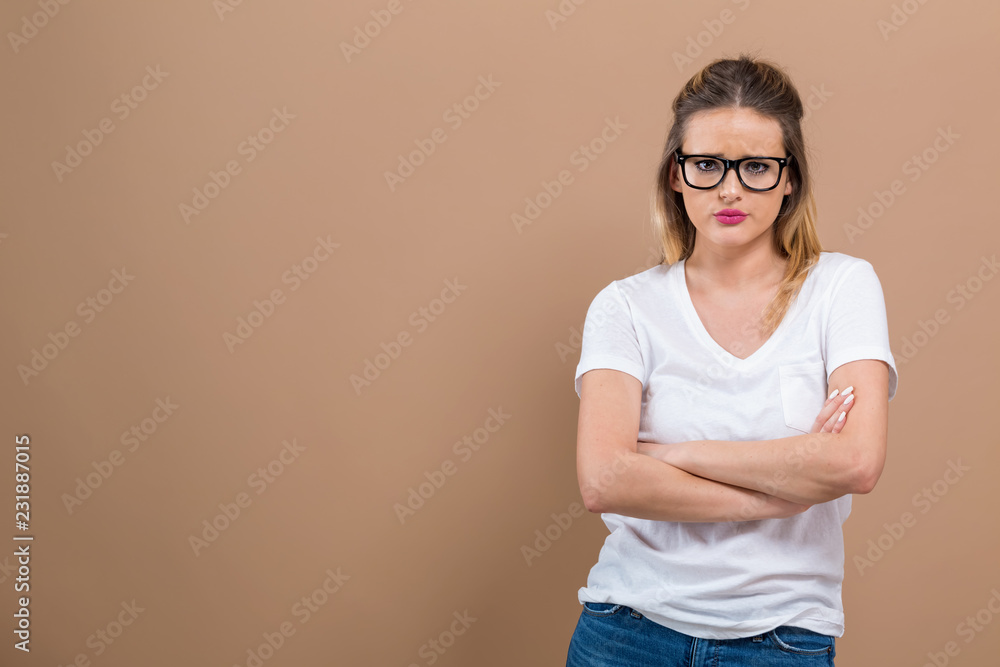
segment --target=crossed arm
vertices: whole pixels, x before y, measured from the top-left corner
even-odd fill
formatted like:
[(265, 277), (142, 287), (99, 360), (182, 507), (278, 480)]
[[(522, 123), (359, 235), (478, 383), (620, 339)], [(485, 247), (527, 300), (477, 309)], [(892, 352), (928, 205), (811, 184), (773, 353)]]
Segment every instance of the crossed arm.
[[(750, 441), (720, 441), (702, 440), (668, 444), (638, 442), (638, 425), (641, 402), (641, 382), (628, 374), (608, 369), (591, 370), (582, 377), (577, 464), (581, 492), (587, 508), (594, 512), (612, 512), (634, 517), (670, 521), (735, 521), (788, 517), (806, 510), (809, 506), (851, 493), (869, 493), (878, 481), (885, 461), (888, 413), (888, 365), (878, 360), (859, 360), (839, 366), (830, 376), (830, 386), (838, 389), (852, 387), (854, 400), (846, 400), (844, 391), (825, 402), (810, 433), (772, 440)], [(842, 412), (851, 416), (838, 420)]]

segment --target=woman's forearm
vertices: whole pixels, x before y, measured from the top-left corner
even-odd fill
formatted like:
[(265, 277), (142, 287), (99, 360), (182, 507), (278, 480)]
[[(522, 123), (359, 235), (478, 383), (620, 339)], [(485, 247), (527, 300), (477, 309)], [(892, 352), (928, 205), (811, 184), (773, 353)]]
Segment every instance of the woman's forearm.
[(757, 520), (792, 516), (808, 509), (808, 505), (793, 503), (766, 493), (700, 477), (643, 453), (628, 452), (606, 467), (589, 488), (584, 488), (584, 498), (596, 499), (588, 503), (588, 509), (595, 512), (609, 512), (643, 519), (682, 522), (723, 522)]
[(761, 492), (795, 503), (810, 505), (835, 499), (849, 493), (867, 493), (867, 465), (853, 441), (842, 434), (826, 433), (810, 433), (772, 440), (750, 441), (728, 441), (702, 440), (668, 444), (639, 442), (639, 452), (698, 476), (731, 485)]

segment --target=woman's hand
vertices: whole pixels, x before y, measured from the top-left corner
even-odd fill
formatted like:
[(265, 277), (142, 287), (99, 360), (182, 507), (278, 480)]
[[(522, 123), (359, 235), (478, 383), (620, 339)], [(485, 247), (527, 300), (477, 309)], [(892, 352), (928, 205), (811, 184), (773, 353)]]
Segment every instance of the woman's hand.
[(839, 433), (846, 423), (847, 414), (854, 405), (853, 385), (841, 392), (836, 389), (825, 402), (816, 419), (810, 433), (819, 433), (823, 432), (834, 433)]

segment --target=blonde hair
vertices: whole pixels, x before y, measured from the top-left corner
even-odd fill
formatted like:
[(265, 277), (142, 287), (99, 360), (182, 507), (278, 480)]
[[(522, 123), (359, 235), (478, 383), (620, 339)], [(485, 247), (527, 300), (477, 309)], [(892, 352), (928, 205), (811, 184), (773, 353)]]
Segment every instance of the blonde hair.
[(690, 78), (672, 103), (674, 119), (666, 140), (651, 201), (651, 215), (654, 233), (662, 245), (661, 263), (672, 264), (690, 256), (694, 248), (696, 230), (686, 211), (681, 193), (670, 188), (670, 170), (683, 140), (691, 117), (698, 112), (722, 108), (746, 108), (777, 121), (781, 128), (785, 150), (792, 158), (786, 169), (793, 187), (791, 194), (784, 197), (774, 225), (772, 239), (778, 256), (788, 259), (786, 272), (775, 296), (762, 312), (762, 329), (767, 337), (777, 328), (822, 250), (815, 224), (816, 206), (812, 190), (801, 125), (804, 110), (799, 95), (789, 77), (775, 64), (744, 54), (734, 59), (717, 59)]

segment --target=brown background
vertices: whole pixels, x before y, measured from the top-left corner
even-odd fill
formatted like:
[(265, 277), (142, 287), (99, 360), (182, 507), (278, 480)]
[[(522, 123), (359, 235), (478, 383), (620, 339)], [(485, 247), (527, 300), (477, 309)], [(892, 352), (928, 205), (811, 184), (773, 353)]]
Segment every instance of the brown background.
[[(607, 533), (598, 515), (579, 516), (529, 565), (521, 551), (580, 500), (575, 471), (577, 337), (590, 301), (606, 283), (652, 265), (648, 196), (675, 94), (689, 76), (715, 58), (752, 50), (785, 66), (812, 109), (805, 125), (815, 176), (823, 246), (872, 261), (883, 284), (901, 388), (891, 405), (890, 456), (881, 482), (845, 523), (847, 633), (838, 643), (838, 665), (921, 665), (934, 654), (954, 665), (992, 667), (1000, 650), (1000, 617), (986, 606), (1000, 586), (996, 422), (1000, 280), (975, 283), (982, 258), (997, 254), (997, 3), (986, 2), (735, 3), (585, 2), (552, 27), (558, 2), (402, 1), (400, 12), (348, 63), (341, 47), (390, 3), (244, 2), (223, 13), (211, 2), (70, 2), (48, 19), (37, 2), (15, 0), (0, 9), (7, 50), (0, 59), (5, 91), (0, 264), (2, 330), (3, 502), (13, 537), (13, 438), (31, 436), (31, 654), (13, 650), (13, 545), (0, 549), (2, 665), (68, 665), (81, 654), (94, 665), (239, 665), (285, 621), (296, 630), (264, 665), (431, 665), (425, 643), (445, 633), (440, 665), (561, 665), (580, 610), (576, 597)], [(535, 221), (518, 231), (511, 219), (565, 168), (575, 178)], [(197, 556), (188, 540), (242, 492), (252, 503)], [(188, 225), (179, 209), (232, 159), (241, 170)], [(285, 301), (231, 353), (223, 337), (277, 288)], [(392, 192), (384, 176), (437, 128), (447, 139)], [(394, 508), (449, 459), (453, 474), (402, 524)], [(119, 438), (168, 398), (179, 407), (133, 452)], [(53, 167), (104, 118), (115, 126), (61, 181)], [(571, 156), (615, 118), (628, 127), (582, 172)], [(312, 253), (319, 237), (341, 245), (295, 290), (281, 276)], [(121, 465), (70, 513), (64, 498), (117, 449)], [(304, 448), (258, 496), (249, 478), (293, 439)], [(349, 578), (304, 624), (292, 609), (338, 569)], [(356, 392), (350, 380), (402, 333), (412, 337), (372, 383)], [(238, 146), (268, 124), (276, 107), (295, 116), (251, 162)], [(17, 371), (72, 321), (81, 328), (25, 383)], [(135, 277), (88, 323), (77, 305), (100, 294), (121, 267)], [(144, 610), (110, 646), (87, 641), (133, 600)], [(167, 75), (124, 119), (114, 102), (158, 66)], [(457, 128), (443, 116), (491, 75), (498, 85)], [(849, 227), (896, 179), (903, 192), (858, 236)], [(905, 345), (939, 309), (946, 321), (904, 356)], [(484, 443), (471, 457), (458, 456), (452, 443), (477, 434)], [(467, 286), (451, 304), (435, 303), (448, 279)], [(453, 615), (467, 612), (476, 621), (449, 643)], [(914, 180), (905, 163), (924, 152), (934, 162)], [(490, 408), (511, 416), (484, 441)], [(423, 331), (410, 316), (423, 306), (439, 313)], [(943, 481), (951, 460), (969, 468), (953, 485)], [(868, 567), (857, 564), (879, 541), (889, 549)], [(979, 289), (969, 300), (947, 296), (960, 283)], [(942, 493), (931, 506), (915, 498), (925, 488)], [(894, 526), (907, 511), (915, 518), (901, 535)], [(958, 626), (979, 611), (981, 631)], [(949, 127), (957, 140), (933, 143)], [(10, 32), (33, 35), (12, 45)]]

